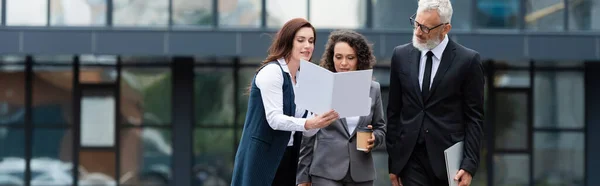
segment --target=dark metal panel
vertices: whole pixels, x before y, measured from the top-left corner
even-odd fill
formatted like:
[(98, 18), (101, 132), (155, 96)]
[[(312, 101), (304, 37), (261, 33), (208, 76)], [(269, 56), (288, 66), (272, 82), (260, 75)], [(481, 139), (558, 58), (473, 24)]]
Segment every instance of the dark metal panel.
[(377, 49), (380, 50), (384, 50), (384, 52), (375, 52), (376, 55), (379, 54), (377, 57), (391, 58), (394, 48), (400, 45), (401, 45), (412, 42), (412, 33), (408, 32), (404, 32), (402, 33), (386, 34), (382, 34), (383, 36), (384, 37), (380, 37), (380, 41), (382, 42), (384, 47), (382, 48)]
[(154, 55), (165, 54), (165, 36), (164, 32), (136, 31), (102, 31), (100, 32), (95, 32), (95, 37), (96, 51), (93, 53), (108, 54), (126, 54), (133, 55), (137, 54), (142, 55)]
[(200, 34), (195, 32), (170, 32), (169, 35), (169, 42), (168, 44), (169, 54), (180, 55), (190, 55), (190, 54), (206, 56), (213, 56), (232, 55), (236, 54), (236, 45), (237, 43), (235, 33), (226, 33), (212, 32), (204, 33)]
[(84, 53), (88, 52), (92, 50), (91, 36), (91, 32), (67, 31), (33, 31), (31, 32), (25, 32), (23, 36), (23, 50), (27, 53), (43, 54), (47, 53), (54, 54), (74, 54)]
[[(252, 32), (248, 33), (242, 33), (238, 36), (232, 35), (231, 38), (241, 37), (240, 38), (239, 55), (241, 57), (251, 57), (266, 58), (268, 49), (276, 33), (274, 32)], [(235, 53), (235, 50), (231, 51)]]
[(462, 34), (457, 36), (456, 42), (468, 48), (478, 51), (482, 59), (490, 59), (488, 58), (509, 60), (522, 59), (526, 57), (524, 53), (524, 37), (519, 35), (493, 35), (471, 34)]
[(529, 45), (528, 49), (530, 57), (535, 59), (560, 60), (586, 60), (597, 59), (596, 54), (596, 41), (594, 36), (550, 36), (534, 35), (528, 37)]
[(177, 144), (176, 148), (173, 152), (172, 160), (173, 164), (172, 171), (172, 182), (168, 185), (185, 186), (192, 186), (191, 178), (193, 178), (192, 172), (192, 168), (194, 160), (192, 156), (194, 113), (194, 59), (187, 57), (177, 57), (173, 59), (172, 68), (172, 104), (177, 106), (172, 108), (173, 135), (172, 136), (173, 144)]
[(20, 33), (16, 31), (0, 31), (0, 53), (19, 53), (20, 50), (19, 45), (20, 47), (20, 42), (19, 37), (20, 39)]
[(600, 130), (600, 115), (596, 113), (600, 113), (600, 99), (598, 99), (596, 95), (600, 95), (600, 86), (597, 85), (600, 80), (600, 63), (586, 63), (585, 74), (585, 115), (585, 155), (585, 185), (591, 186), (594, 185), (600, 185), (600, 163), (600, 152)]

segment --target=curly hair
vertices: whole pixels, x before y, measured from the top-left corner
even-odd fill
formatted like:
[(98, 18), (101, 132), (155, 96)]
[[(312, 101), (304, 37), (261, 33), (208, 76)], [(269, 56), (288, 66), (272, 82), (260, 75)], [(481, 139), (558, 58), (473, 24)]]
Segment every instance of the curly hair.
[(320, 66), (321, 66), (333, 72), (336, 72), (333, 59), (334, 55), (334, 49), (335, 45), (339, 42), (345, 42), (353, 48), (356, 54), (357, 58), (357, 70), (364, 70), (372, 68), (376, 61), (371, 45), (366, 38), (362, 35), (354, 31), (350, 30), (336, 30), (331, 33), (325, 46), (325, 50), (320, 61)]

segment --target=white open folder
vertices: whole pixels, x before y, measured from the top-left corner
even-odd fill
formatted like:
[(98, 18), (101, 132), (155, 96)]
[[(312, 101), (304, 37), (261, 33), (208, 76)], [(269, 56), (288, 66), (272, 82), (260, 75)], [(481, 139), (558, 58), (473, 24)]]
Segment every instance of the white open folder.
[(335, 73), (317, 65), (307, 61), (301, 60), (299, 76), (296, 86), (295, 97), (296, 105), (301, 108), (306, 109), (317, 114), (321, 114), (333, 109), (338, 113), (340, 118), (356, 116), (367, 116), (370, 112), (371, 99), (369, 95), (372, 78), (373, 69), (345, 72), (341, 72)]
[(444, 151), (445, 158), (446, 168), (448, 179), (449, 186), (458, 186), (458, 181), (455, 181), (454, 178), (458, 172), (463, 158), (463, 153), (464, 149), (463, 146), (464, 146), (462, 141), (455, 144)]

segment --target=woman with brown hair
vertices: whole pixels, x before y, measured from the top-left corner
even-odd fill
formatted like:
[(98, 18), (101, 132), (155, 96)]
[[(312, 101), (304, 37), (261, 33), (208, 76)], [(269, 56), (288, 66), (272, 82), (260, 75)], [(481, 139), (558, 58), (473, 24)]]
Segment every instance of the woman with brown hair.
[(299, 148), (302, 134), (306, 136), (314, 135), (319, 129), (327, 126), (338, 118), (338, 114), (334, 110), (307, 119), (308, 111), (301, 108), (296, 108), (294, 101), (294, 91), (299, 71), (300, 60), (310, 60), (314, 49), (315, 35), (315, 28), (305, 19), (297, 18), (286, 22), (276, 35), (268, 51), (269, 55), (259, 67), (250, 87), (247, 113), (239, 146), (236, 155), (231, 186), (256, 186), (261, 185), (291, 186), (295, 185), (295, 176), (298, 159)]
[[(305, 136), (302, 143), (298, 168), (297, 183), (303, 186), (311, 185), (316, 186), (372, 186), (375, 179), (375, 170), (371, 153), (372, 149), (383, 144), (386, 131), (379, 83), (372, 81), (370, 91), (371, 102), (370, 107), (370, 114), (365, 116), (347, 117), (339, 119), (330, 125), (319, 130), (316, 135)], [(375, 62), (375, 58), (370, 45), (364, 36), (354, 31), (348, 30), (338, 30), (330, 34), (320, 65), (333, 72), (344, 72), (371, 69)], [(366, 146), (357, 147), (357, 137), (362, 131), (367, 131), (365, 141), (360, 141)]]

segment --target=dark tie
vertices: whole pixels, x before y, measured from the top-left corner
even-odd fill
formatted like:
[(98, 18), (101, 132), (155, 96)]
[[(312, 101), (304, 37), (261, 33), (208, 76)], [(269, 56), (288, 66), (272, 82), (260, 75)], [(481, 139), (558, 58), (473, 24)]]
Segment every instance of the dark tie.
[(426, 63), (424, 73), (422, 85), (422, 96), (424, 100), (425, 100), (429, 93), (430, 89), (431, 76), (432, 70), (432, 58), (433, 54), (430, 50), (426, 55), (427, 55)]

